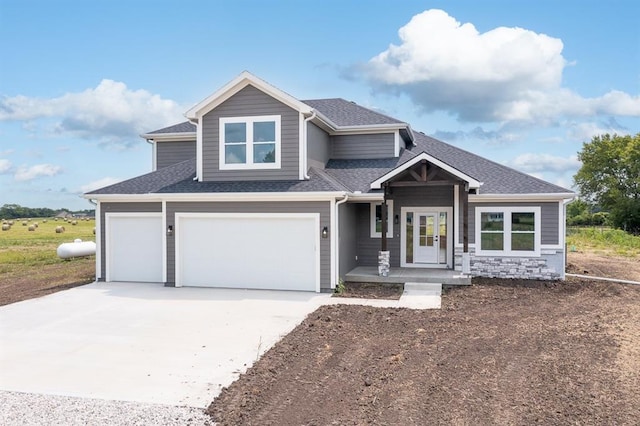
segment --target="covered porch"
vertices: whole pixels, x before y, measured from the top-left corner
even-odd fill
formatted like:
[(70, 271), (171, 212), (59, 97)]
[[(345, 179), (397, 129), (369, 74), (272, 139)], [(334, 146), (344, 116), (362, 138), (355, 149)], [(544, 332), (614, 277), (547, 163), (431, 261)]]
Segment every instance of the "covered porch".
[(391, 267), (387, 276), (379, 276), (377, 266), (358, 266), (345, 275), (345, 282), (352, 282), (388, 283), (392, 284), (412, 282), (425, 283), (439, 283), (445, 285), (471, 285), (471, 276), (463, 274), (462, 272), (449, 269)]

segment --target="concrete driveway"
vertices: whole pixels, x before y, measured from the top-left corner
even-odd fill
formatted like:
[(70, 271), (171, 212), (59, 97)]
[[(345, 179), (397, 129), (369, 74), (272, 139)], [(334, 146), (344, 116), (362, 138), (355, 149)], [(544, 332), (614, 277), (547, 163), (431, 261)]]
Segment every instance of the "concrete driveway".
[(43, 297), (0, 307), (0, 389), (4, 390), (201, 407), (206, 407), (222, 388), (230, 384), (263, 353), (325, 301), (330, 295), (298, 292), (188, 288), (166, 288), (156, 284), (128, 283), (95, 283)]

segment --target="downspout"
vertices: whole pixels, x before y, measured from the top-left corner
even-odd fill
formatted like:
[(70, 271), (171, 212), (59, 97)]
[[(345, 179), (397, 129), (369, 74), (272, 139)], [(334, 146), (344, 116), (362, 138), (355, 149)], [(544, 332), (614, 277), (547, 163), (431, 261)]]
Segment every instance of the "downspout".
[(308, 141), (308, 128), (307, 124), (310, 120), (314, 119), (317, 115), (316, 111), (312, 109), (312, 114), (308, 117), (304, 119), (303, 123), (304, 123), (303, 135), (304, 139), (303, 144), (303, 157), (304, 161), (303, 170), (303, 176), (305, 180), (309, 180), (310, 178), (307, 173), (308, 173), (308, 156), (307, 158), (308, 149), (307, 145)]
[(348, 201), (349, 197), (349, 193), (345, 193), (343, 199), (336, 202), (335, 205), (335, 223), (334, 225), (335, 229), (333, 230), (335, 238), (335, 258), (334, 260), (336, 277), (335, 275), (336, 286), (339, 282), (340, 278), (340, 257), (339, 228), (340, 230), (339, 221), (339, 209), (340, 205)]
[(152, 145), (152, 171), (156, 171), (157, 167), (157, 145), (153, 139), (145, 139), (146, 142)]

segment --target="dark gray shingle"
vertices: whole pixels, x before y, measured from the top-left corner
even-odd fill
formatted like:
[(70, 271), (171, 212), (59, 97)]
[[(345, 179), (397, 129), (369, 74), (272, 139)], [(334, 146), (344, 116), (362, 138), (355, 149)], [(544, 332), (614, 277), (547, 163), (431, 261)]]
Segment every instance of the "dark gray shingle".
[(318, 111), (339, 126), (360, 126), (386, 124), (404, 124), (404, 122), (340, 98), (326, 99), (304, 100), (302, 102), (310, 106)]
[(176, 133), (196, 133), (196, 126), (188, 121), (187, 121), (173, 125), (157, 130), (147, 133), (150, 134)]

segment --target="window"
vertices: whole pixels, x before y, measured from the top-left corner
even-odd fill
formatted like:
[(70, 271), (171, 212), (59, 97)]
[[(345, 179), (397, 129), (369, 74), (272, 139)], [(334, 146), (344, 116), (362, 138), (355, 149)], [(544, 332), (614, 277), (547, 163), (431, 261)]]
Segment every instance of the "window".
[(534, 256), (540, 255), (541, 226), (540, 207), (476, 207), (476, 254), (481, 255)]
[(220, 118), (220, 157), (219, 166), (220, 170), (241, 169), (275, 169), (280, 168), (280, 116), (257, 116), (253, 117), (228, 117)]
[[(370, 220), (371, 224), (371, 238), (382, 238), (382, 203), (377, 203), (373, 202), (375, 203), (371, 203), (370, 210), (371, 216)], [(393, 238), (393, 226), (394, 222), (393, 209), (393, 201), (388, 199), (387, 204), (387, 238)]]

